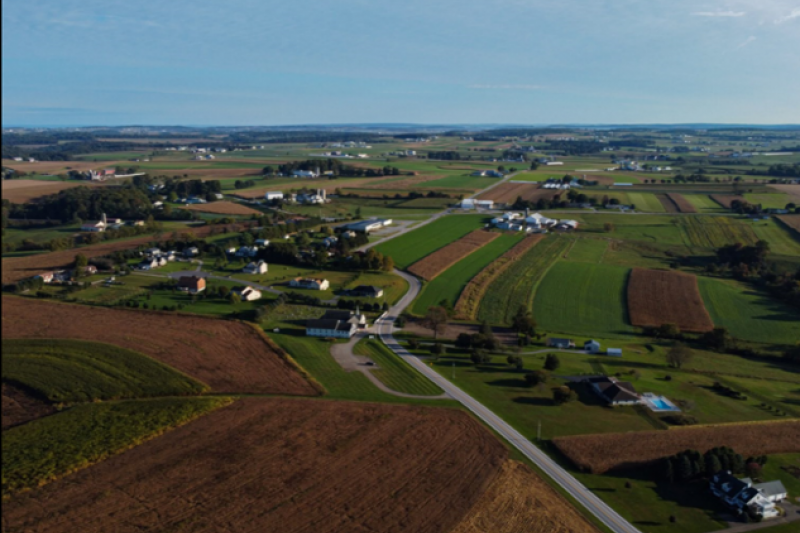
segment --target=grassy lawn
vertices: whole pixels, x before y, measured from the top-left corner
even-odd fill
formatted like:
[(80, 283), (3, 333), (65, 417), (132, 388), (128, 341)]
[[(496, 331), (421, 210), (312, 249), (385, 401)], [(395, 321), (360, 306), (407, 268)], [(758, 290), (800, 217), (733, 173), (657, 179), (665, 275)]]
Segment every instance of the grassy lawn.
[(731, 280), (723, 280), (704, 277), (698, 277), (699, 288), (707, 308), (715, 325), (725, 327), (734, 337), (750, 341), (774, 344), (794, 344), (800, 337), (800, 314), (792, 308), (773, 299), (768, 296), (745, 285)]
[(440, 388), (419, 373), (385, 346), (378, 340), (365, 339), (358, 343), (355, 348), (356, 354), (368, 357), (380, 367), (372, 373), (389, 388), (398, 392), (409, 394), (425, 396), (435, 396), (444, 393)]
[(391, 273), (361, 273), (354, 279), (347, 284), (345, 288), (350, 289), (363, 285), (381, 287), (384, 291), (384, 296), (377, 300), (366, 298), (357, 298), (362, 300), (376, 302), (387, 302), (391, 305), (395, 304), (398, 300), (408, 292), (408, 282), (401, 277)]
[(463, 259), (430, 282), (426, 283), (420, 295), (413, 306), (413, 313), (423, 316), (428, 308), (438, 304), (444, 299), (454, 306), (465, 286), (488, 265), (518, 243), (523, 238), (519, 235), (503, 235)]

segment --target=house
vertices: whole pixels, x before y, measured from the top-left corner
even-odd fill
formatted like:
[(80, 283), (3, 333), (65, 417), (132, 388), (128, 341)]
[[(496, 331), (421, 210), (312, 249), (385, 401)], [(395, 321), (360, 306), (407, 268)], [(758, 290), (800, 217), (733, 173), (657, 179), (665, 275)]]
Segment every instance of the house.
[(625, 406), (638, 405), (642, 403), (641, 397), (636, 391), (634, 386), (628, 382), (623, 382), (611, 377), (601, 376), (603, 377), (595, 377), (584, 380), (598, 396), (612, 406)]
[(321, 320), (334, 320), (348, 323), (354, 325), (358, 328), (362, 329), (366, 327), (367, 319), (365, 315), (357, 311), (355, 313), (351, 311), (331, 310), (325, 313), (321, 318)]
[(160, 266), (158, 259), (152, 258), (147, 258), (142, 261), (137, 265), (137, 269), (144, 271), (152, 270)]
[(347, 321), (319, 319), (317, 320), (308, 320), (306, 328), (306, 335), (310, 337), (336, 338), (351, 339), (357, 330), (357, 326)]
[(282, 200), (284, 199), (284, 194), (281, 192), (277, 191), (275, 192), (268, 192), (265, 194), (265, 198), (267, 201)]
[(53, 282), (55, 278), (55, 273), (53, 272), (44, 272), (34, 277), (34, 279), (40, 279), (44, 282), (42, 283), (48, 284), (53, 283)]
[(349, 224), (337, 228), (338, 231), (350, 231), (358, 233), (370, 234), (370, 233), (381, 229), (392, 224), (392, 219), (371, 219)]
[(575, 344), (574, 340), (561, 338), (554, 338), (552, 337), (548, 339), (548, 346), (560, 349), (570, 349), (575, 348)]
[(190, 294), (198, 294), (206, 289), (206, 281), (204, 278), (197, 276), (184, 276), (179, 279), (178, 284), (178, 289), (182, 291), (187, 292)]
[(465, 199), (461, 201), (459, 208), (464, 209), (494, 209), (494, 202), (490, 200), (483, 200)]
[(320, 279), (316, 279), (296, 278), (291, 280), (289, 284), (291, 287), (304, 289), (325, 291), (324, 290), (329, 290), (330, 284), (328, 280)]
[(747, 512), (765, 518), (771, 518), (779, 516), (780, 512), (775, 504), (788, 499), (786, 489), (780, 481), (776, 481), (755, 485), (750, 478), (737, 479), (728, 470), (714, 475), (710, 482), (710, 488), (712, 493), (730, 507), (741, 513)]
[(251, 247), (243, 246), (236, 251), (235, 256), (241, 258), (253, 258), (257, 256), (259, 248), (256, 246)]
[(135, 220), (130, 222), (130, 225), (134, 227), (144, 227), (145, 225), (145, 221), (143, 220)]
[(600, 343), (594, 340), (589, 340), (584, 343), (584, 349), (587, 353), (596, 354), (600, 352), (601, 348)]
[(614, 357), (622, 357), (623, 354), (622, 349), (616, 348), (608, 348), (606, 351), (606, 355)]
[(311, 178), (309, 179), (318, 178), (320, 174), (319, 168), (313, 171), (297, 170), (292, 173), (292, 177), (297, 178)]
[(84, 275), (89, 276), (97, 274), (98, 270), (96, 266), (92, 265), (87, 265), (87, 266), (83, 268), (83, 271)]
[(199, 255), (200, 251), (197, 247), (189, 247), (184, 250), (184, 257), (189, 258), (191, 258), (195, 257)]
[(262, 298), (262, 293), (252, 287), (249, 286), (235, 287), (231, 292), (238, 295), (242, 301), (246, 301), (249, 302), (258, 300)]
[(144, 251), (145, 255), (150, 256), (156, 256), (161, 255), (161, 250), (158, 248), (151, 248)]
[(216, 200), (222, 200), (224, 199), (224, 195), (221, 193), (214, 193), (213, 195)]
[(249, 263), (243, 270), (243, 273), (247, 274), (256, 275), (264, 274), (268, 272), (268, 266), (266, 262), (262, 260), (257, 263), (253, 262)]
[(358, 297), (375, 298), (379, 298), (383, 297), (384, 293), (383, 289), (373, 286), (362, 285), (348, 291), (347, 292), (348, 295)]
[(338, 238), (332, 236), (324, 238), (322, 242), (324, 246), (329, 248), (336, 245), (338, 242)]
[(258, 239), (255, 241), (255, 245), (259, 247), (267, 247), (270, 243), (271, 242), (267, 239)]
[(106, 224), (101, 221), (97, 222), (89, 223), (81, 225), (81, 232), (94, 232), (101, 233), (106, 231)]

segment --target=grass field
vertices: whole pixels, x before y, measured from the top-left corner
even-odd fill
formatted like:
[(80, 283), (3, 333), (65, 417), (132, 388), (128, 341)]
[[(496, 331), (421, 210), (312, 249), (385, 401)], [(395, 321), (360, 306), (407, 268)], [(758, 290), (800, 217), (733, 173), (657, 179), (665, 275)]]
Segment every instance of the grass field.
[(760, 205), (765, 209), (784, 209), (792, 200), (787, 194), (745, 194), (745, 200), (751, 204)]
[(699, 213), (724, 213), (729, 211), (722, 207), (716, 202), (711, 199), (709, 195), (691, 194), (685, 194), (684, 197), (696, 208)]
[(766, 295), (737, 282), (700, 277), (698, 281), (703, 299), (715, 325), (727, 328), (733, 337), (756, 342), (793, 345), (800, 339), (800, 313), (793, 309), (774, 300)]
[(758, 238), (747, 220), (727, 217), (684, 217), (679, 218), (679, 226), (683, 234), (685, 245), (692, 247), (709, 248), (713, 249), (732, 244), (741, 243), (745, 245), (755, 244)]
[(380, 252), (393, 258), (398, 268), (405, 268), (418, 261), (435, 251), (475, 230), (484, 226), (485, 217), (480, 215), (465, 215), (444, 217), (413, 231), (380, 245), (376, 249)]
[(469, 282), (474, 277), (489, 264), (511, 248), (520, 241), (521, 235), (503, 235), (455, 264), (430, 282), (426, 283), (420, 295), (413, 306), (413, 313), (420, 315), (424, 315), (428, 308), (437, 305), (445, 299), (451, 306), (455, 304), (464, 288)]
[(36, 487), (114, 455), (161, 434), (169, 429), (186, 423), (204, 414), (230, 403), (228, 398), (194, 398), (190, 399), (162, 399), (79, 405), (61, 413), (40, 419), (3, 432), (2, 466), (3, 472), (2, 492), (4, 496), (26, 488)]
[(637, 207), (635, 208), (639, 211), (654, 213), (665, 213), (665, 208), (655, 195), (646, 193), (634, 193), (632, 192), (628, 194), (629, 201)]
[(373, 371), (374, 375), (383, 383), (392, 390), (403, 393), (424, 396), (436, 396), (444, 393), (439, 387), (423, 376), (395, 354), (379, 341), (367, 339), (358, 343), (355, 348), (355, 354), (369, 357), (378, 365), (378, 369)]
[(771, 252), (780, 255), (800, 257), (800, 234), (794, 233), (788, 230), (779, 222), (775, 219), (771, 219), (751, 222), (751, 227), (758, 239), (763, 240), (769, 243)]
[(602, 260), (609, 246), (609, 241), (598, 239), (580, 238), (582, 239), (576, 239), (569, 249), (566, 255), (566, 259), (570, 261), (593, 263), (600, 263)]
[(533, 313), (540, 326), (547, 331), (602, 336), (628, 336), (636, 331), (629, 323), (627, 314), (626, 289), (629, 269), (606, 265), (562, 261), (555, 264), (542, 281), (534, 298)]
[(142, 354), (105, 344), (76, 341), (32, 340), (16, 340), (4, 339), (2, 343), (2, 378), (34, 390), (52, 402), (82, 402), (117, 399), (198, 394), (209, 390), (206, 386)]
[(537, 286), (554, 262), (566, 252), (571, 243), (568, 239), (556, 236), (545, 239), (530, 250), (501, 276), (491, 284), (479, 307), (478, 314), (478, 319), (493, 324), (509, 324), (519, 307), (533, 308), (533, 299)]

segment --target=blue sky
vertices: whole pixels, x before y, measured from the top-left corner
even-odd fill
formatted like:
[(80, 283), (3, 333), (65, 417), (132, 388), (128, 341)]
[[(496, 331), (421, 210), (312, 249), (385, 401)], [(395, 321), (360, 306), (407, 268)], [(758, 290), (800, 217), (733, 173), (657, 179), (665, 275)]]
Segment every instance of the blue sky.
[(256, 125), (387, 122), (552, 124), (557, 123), (800, 123), (800, 0), (225, 0), (124, 0), (2, 0), (2, 125)]

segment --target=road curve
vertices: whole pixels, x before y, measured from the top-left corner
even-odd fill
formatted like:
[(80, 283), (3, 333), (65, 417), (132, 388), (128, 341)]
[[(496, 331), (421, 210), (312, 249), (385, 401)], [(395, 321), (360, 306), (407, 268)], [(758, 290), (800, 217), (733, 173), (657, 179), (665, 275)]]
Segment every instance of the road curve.
[(556, 482), (600, 521), (615, 533), (642, 533), (631, 524), (516, 430), (483, 405), (442, 376), (418, 358), (403, 348), (393, 336), (394, 320), (414, 301), (421, 289), (421, 283), (417, 278), (401, 271), (394, 271), (409, 282), (409, 291), (389, 312), (387, 316), (376, 323), (375, 329), (382, 341), (400, 357), (404, 359), (421, 373), (435, 383), (454, 399), (458, 401), (514, 446)]

